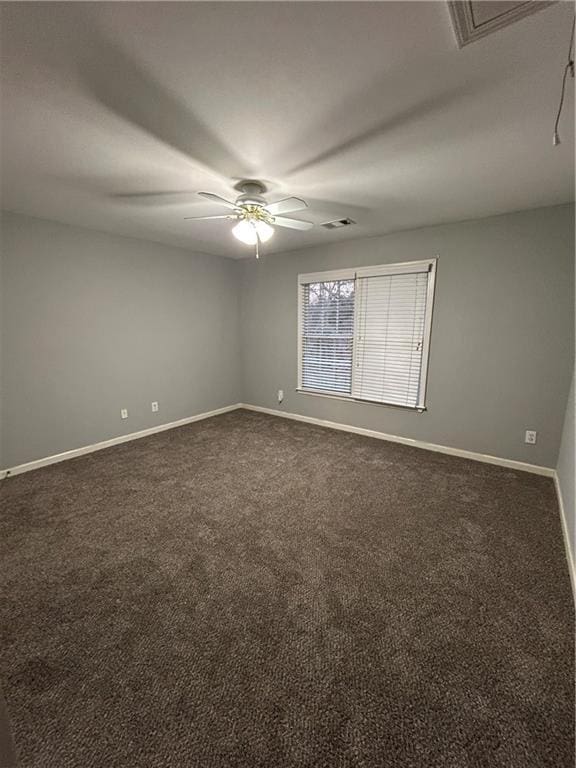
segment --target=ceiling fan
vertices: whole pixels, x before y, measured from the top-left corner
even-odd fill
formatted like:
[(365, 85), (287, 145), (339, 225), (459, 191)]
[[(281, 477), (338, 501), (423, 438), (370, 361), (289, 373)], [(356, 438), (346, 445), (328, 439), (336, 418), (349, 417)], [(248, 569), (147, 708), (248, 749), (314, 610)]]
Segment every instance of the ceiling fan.
[(256, 258), (260, 256), (260, 244), (268, 241), (273, 235), (275, 226), (283, 227), (305, 231), (310, 229), (314, 226), (312, 222), (286, 217), (278, 214), (290, 213), (308, 208), (306, 201), (296, 197), (285, 198), (268, 204), (262, 195), (267, 191), (266, 187), (262, 182), (255, 180), (243, 180), (234, 187), (242, 193), (234, 202), (227, 200), (216, 194), (208, 192), (198, 192), (199, 195), (232, 211), (226, 214), (192, 217), (184, 217), (188, 220), (203, 220), (228, 219), (238, 222), (232, 229), (232, 234), (240, 241), (248, 245), (254, 245)]

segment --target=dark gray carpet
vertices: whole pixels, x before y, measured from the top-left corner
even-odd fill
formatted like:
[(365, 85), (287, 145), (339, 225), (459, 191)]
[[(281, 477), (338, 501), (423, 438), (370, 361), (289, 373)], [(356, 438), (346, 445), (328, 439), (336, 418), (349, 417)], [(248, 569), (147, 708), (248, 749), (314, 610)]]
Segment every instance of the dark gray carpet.
[(2, 483), (1, 672), (21, 765), (42, 768), (189, 768), (570, 768), (574, 765), (573, 656), (573, 608), (553, 484), (550, 479), (244, 411), (238, 411), (6, 480)]

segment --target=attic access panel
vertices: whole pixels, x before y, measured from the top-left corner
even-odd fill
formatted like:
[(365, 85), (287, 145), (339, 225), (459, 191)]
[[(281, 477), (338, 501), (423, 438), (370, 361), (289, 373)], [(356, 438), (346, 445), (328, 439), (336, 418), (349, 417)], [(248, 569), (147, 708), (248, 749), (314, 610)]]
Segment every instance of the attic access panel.
[(532, 0), (527, 0), (523, 2), (498, 0), (449, 0), (448, 4), (456, 37), (460, 48), (467, 45), (489, 34), (543, 9), (553, 4), (554, 0), (540, 2)]

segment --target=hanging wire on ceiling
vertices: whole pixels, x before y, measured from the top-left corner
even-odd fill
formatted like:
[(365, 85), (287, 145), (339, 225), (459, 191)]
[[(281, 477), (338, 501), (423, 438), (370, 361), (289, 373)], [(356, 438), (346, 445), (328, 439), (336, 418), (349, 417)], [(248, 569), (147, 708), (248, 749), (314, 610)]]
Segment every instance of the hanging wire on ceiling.
[(573, 79), (574, 77), (574, 63), (573, 56), (574, 34), (576, 22), (576, 16), (573, 22), (569, 48), (568, 51), (568, 59), (564, 69), (562, 81), (561, 95), (557, 114), (554, 127), (553, 141), (553, 145), (557, 146), (561, 144), (559, 132), (559, 122), (561, 117), (564, 101), (566, 81), (568, 73), (569, 71)]

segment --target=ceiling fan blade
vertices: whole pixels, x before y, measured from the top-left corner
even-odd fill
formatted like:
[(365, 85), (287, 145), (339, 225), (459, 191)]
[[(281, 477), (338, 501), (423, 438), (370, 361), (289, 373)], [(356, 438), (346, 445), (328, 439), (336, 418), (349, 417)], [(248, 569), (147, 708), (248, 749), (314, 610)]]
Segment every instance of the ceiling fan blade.
[(283, 217), (274, 217), (273, 224), (278, 226), (300, 230), (310, 230), (315, 225), (311, 222), (295, 219)]
[(306, 202), (300, 198), (290, 197), (268, 204), (264, 206), (267, 211), (273, 215), (280, 214), (289, 213), (302, 210), (308, 207)]
[(190, 217), (184, 217), (184, 220), (203, 220), (226, 219), (236, 219), (236, 216), (231, 214), (225, 214), (221, 215), (200, 216)]
[(211, 201), (235, 210), (238, 210), (238, 206), (234, 203), (225, 199), (218, 195), (213, 193), (201, 191), (197, 194)]

